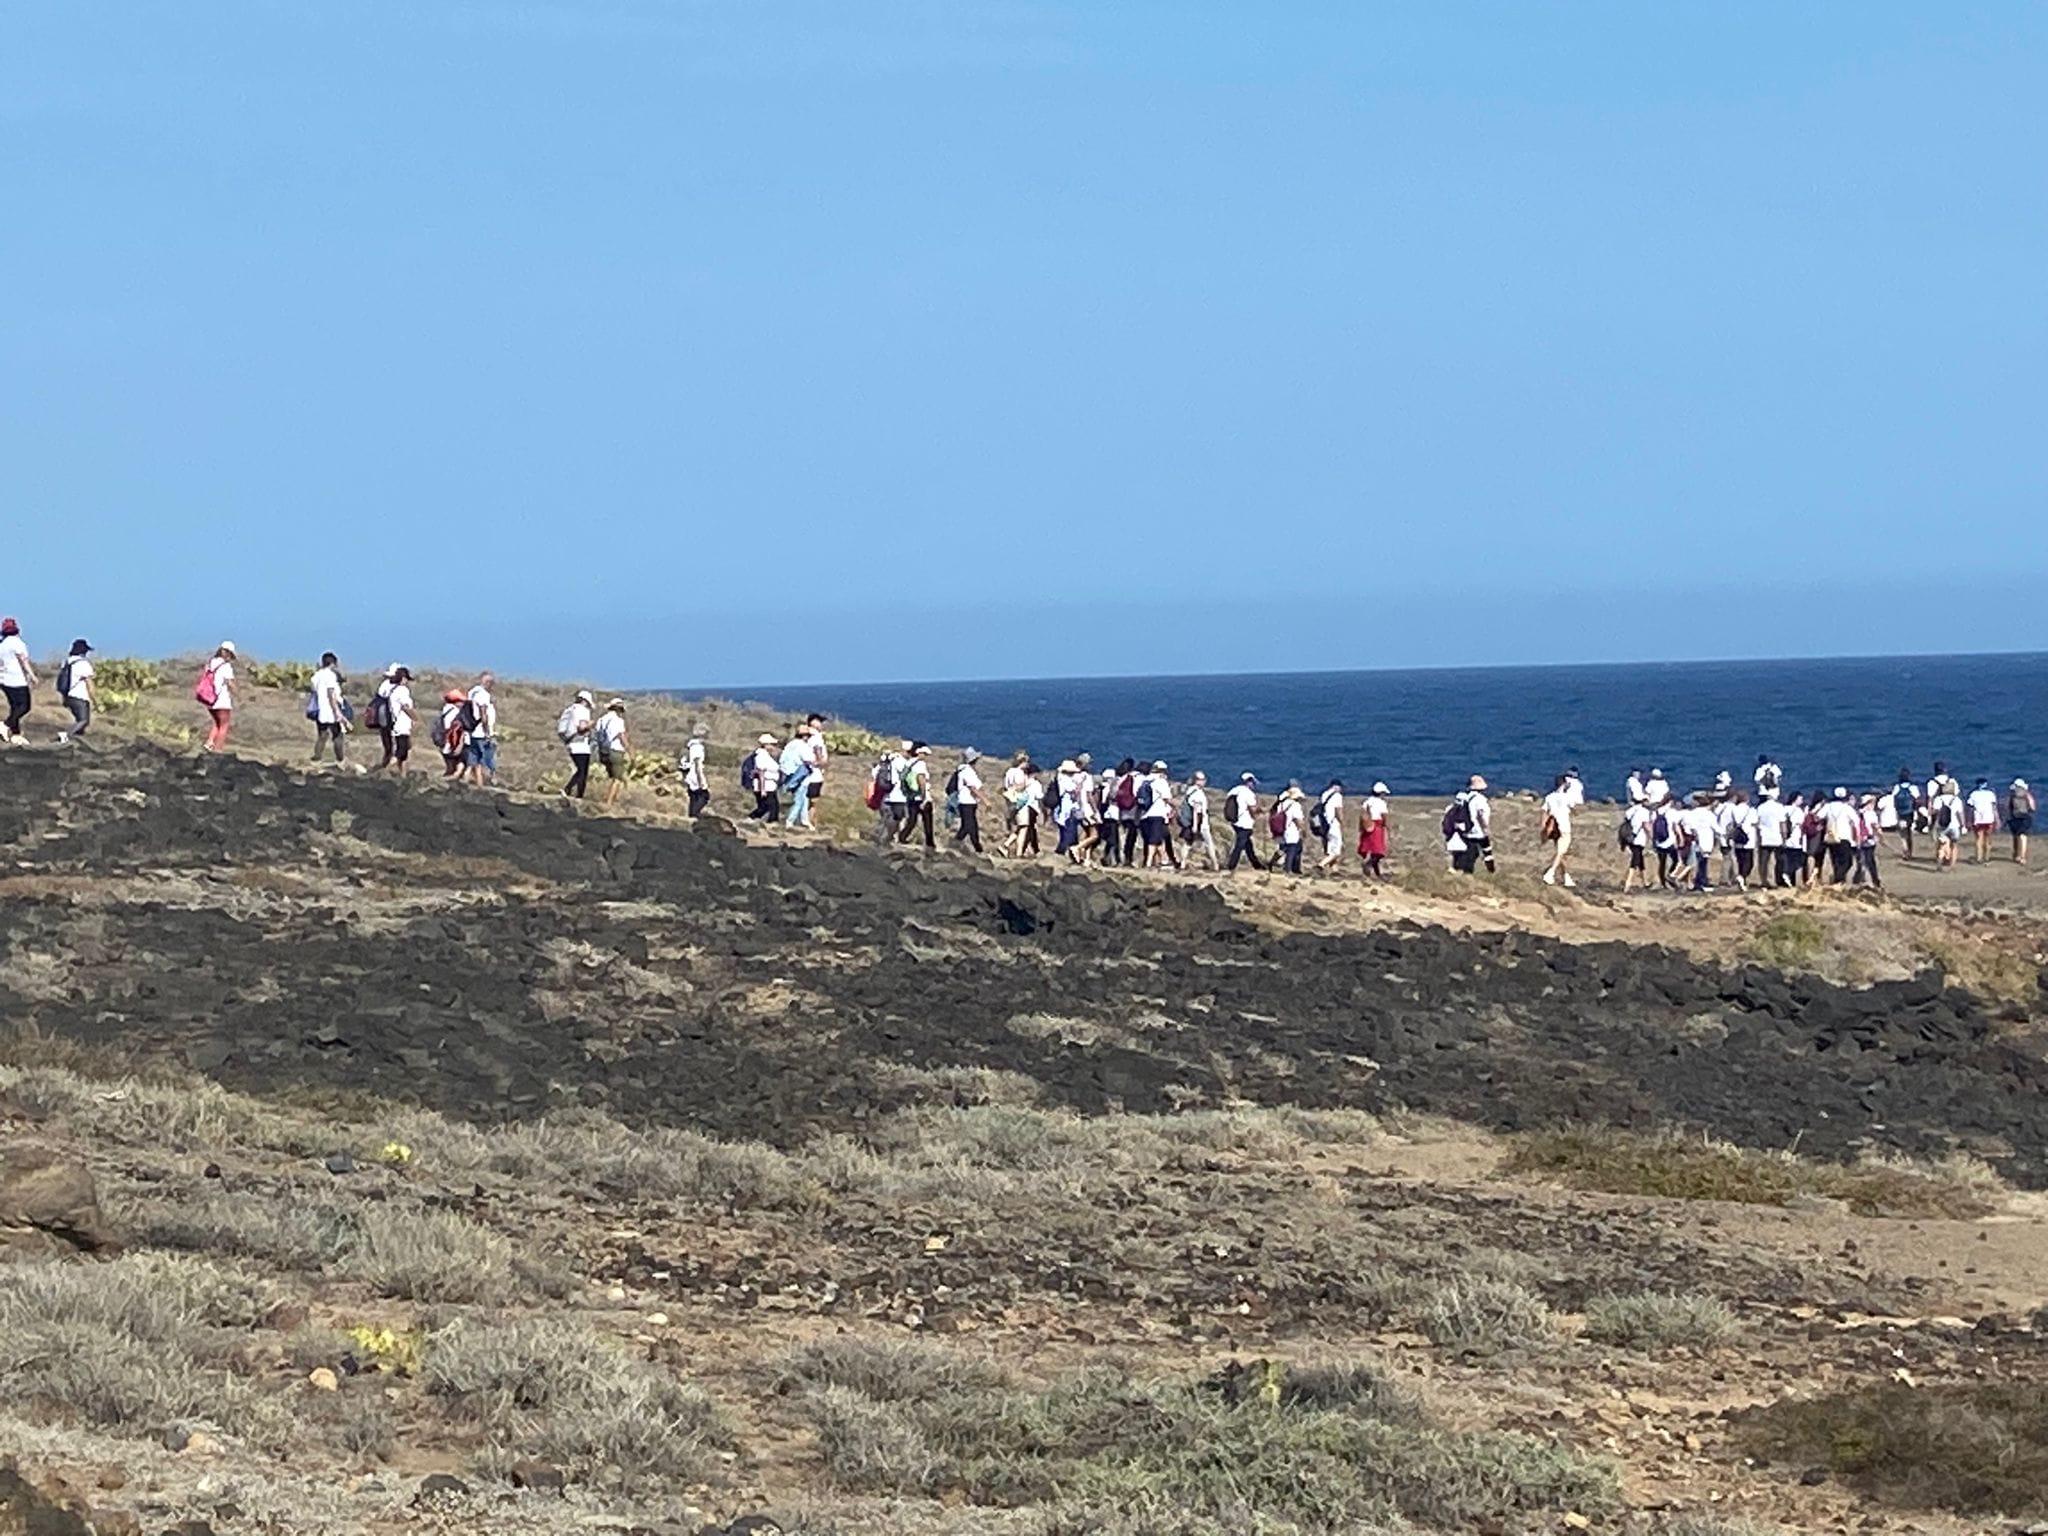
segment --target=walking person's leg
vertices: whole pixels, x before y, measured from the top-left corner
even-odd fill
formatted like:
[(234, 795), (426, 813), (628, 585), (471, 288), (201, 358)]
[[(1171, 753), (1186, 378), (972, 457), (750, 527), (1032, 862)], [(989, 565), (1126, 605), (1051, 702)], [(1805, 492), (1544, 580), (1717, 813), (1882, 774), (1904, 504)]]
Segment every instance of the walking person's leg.
[(379, 734), (382, 754), (378, 769), (380, 771), (391, 766), (398, 757), (396, 746), (397, 739), (389, 726), (380, 727)]
[[(74, 722), (71, 734), (74, 739), (83, 738), (88, 732), (92, 715), (92, 707), (89, 700), (75, 697), (67, 697), (66, 702)], [(2016, 844), (2021, 851), (2017, 856), (2019, 862), (2024, 863), (2024, 838), (2016, 838)]]

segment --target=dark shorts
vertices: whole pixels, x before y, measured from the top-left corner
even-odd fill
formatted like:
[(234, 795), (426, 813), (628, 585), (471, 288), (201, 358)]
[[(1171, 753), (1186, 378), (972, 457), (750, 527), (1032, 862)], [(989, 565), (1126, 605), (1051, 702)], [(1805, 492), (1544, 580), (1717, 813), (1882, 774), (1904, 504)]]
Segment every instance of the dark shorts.
[(1142, 840), (1146, 847), (1162, 846), (1166, 840), (1166, 820), (1161, 817), (1148, 817), (1142, 819), (1140, 823)]
[(1631, 870), (1642, 871), (1645, 867), (1645, 850), (1642, 846), (1632, 845), (1629, 848), (1629, 866)]
[(2029, 812), (2011, 816), (2008, 820), (2008, 826), (2011, 834), (2015, 836), (2027, 836), (2033, 834), (2035, 817), (2034, 813)]
[(391, 737), (391, 748), (393, 760), (397, 762), (406, 762), (409, 758), (412, 739), (411, 732), (395, 734)]

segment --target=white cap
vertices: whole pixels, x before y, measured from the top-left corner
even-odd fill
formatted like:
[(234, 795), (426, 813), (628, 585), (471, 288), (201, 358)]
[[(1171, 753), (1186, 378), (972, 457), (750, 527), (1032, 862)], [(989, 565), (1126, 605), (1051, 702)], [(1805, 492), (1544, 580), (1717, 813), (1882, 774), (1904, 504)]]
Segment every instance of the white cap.
[(1377, 795), (1385, 795), (1390, 793), (1387, 785), (1383, 782), (1376, 781), (1371, 788), (1371, 792)]

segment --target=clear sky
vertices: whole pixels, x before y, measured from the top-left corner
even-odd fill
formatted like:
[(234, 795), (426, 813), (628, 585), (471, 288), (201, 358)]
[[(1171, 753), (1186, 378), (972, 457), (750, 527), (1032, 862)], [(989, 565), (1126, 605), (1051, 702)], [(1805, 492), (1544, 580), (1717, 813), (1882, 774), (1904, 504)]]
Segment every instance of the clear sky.
[(2048, 5), (1518, 4), (695, 3), (691, 0), (182, 0), (112, 5), (16, 0), (0, 12), (0, 512), (9, 527), (0, 598), (44, 653), (82, 632), (108, 651), (192, 650), (232, 635), (248, 652), (472, 663), (636, 686), (2041, 647), (2048, 331)]

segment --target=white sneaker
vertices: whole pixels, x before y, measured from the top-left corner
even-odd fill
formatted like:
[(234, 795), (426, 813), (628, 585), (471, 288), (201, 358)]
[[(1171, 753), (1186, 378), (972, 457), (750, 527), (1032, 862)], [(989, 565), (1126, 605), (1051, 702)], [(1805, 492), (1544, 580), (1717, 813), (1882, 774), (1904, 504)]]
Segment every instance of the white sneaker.
[(67, 744), (70, 738), (68, 731), (60, 731), (56, 739), (59, 744)]
[(1553, 872), (1547, 869), (1541, 877), (1543, 883), (1547, 885), (1551, 885), (1555, 884), (1555, 877)]
[(1575, 889), (1575, 880), (1567, 873), (1563, 878), (1562, 885), (1568, 889)]

